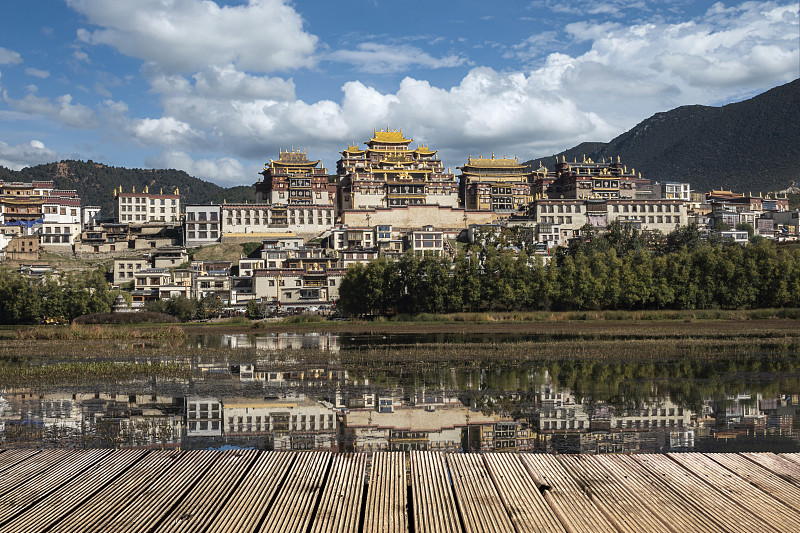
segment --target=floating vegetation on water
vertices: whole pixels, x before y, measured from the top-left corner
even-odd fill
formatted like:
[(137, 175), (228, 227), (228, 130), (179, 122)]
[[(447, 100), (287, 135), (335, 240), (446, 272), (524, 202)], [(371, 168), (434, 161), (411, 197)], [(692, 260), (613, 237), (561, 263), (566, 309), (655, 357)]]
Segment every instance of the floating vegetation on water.
[(81, 361), (40, 365), (23, 365), (5, 362), (0, 362), (0, 382), (6, 387), (27, 387), (49, 385), (85, 384), (96, 382), (112, 383), (125, 382), (140, 379), (187, 379), (191, 377), (191, 368), (185, 364), (174, 362), (139, 362)]
[(94, 325), (81, 325), (73, 324), (68, 326), (21, 328), (16, 331), (16, 339), (21, 340), (80, 340), (103, 339), (166, 339), (182, 341), (187, 335), (181, 327), (174, 325), (163, 327), (156, 327), (143, 329), (135, 328)]

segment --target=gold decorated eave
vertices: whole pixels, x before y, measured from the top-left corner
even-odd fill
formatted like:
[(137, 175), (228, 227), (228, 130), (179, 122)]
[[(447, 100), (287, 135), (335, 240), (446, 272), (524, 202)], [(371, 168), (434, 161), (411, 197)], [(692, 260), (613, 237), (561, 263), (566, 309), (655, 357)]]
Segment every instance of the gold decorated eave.
[(403, 135), (401, 130), (390, 130), (389, 130), (388, 126), (386, 130), (374, 130), (374, 134), (368, 143), (402, 143), (407, 145), (413, 141), (413, 139), (406, 139)]

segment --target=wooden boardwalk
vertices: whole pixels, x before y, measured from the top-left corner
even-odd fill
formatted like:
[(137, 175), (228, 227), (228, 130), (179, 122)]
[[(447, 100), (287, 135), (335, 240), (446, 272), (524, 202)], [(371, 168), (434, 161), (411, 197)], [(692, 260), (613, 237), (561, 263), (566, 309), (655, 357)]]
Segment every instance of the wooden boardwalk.
[(39, 532), (328, 532), (426, 532), (445, 533), (476, 532), (727, 532), (800, 532), (800, 455), (771, 453), (631, 455), (445, 454), (430, 452), (358, 454), (352, 455), (313, 452), (89, 450), (0, 450), (0, 533)]

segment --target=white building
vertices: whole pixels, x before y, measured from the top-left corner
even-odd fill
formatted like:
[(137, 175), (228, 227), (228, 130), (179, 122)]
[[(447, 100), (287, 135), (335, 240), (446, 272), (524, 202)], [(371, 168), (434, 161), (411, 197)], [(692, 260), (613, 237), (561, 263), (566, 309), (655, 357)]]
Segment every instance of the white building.
[(147, 224), (153, 222), (173, 224), (181, 223), (180, 198), (178, 188), (172, 193), (165, 194), (162, 189), (158, 194), (150, 193), (147, 186), (142, 193), (135, 193), (135, 188), (129, 193), (123, 193), (121, 185), (119, 190), (115, 190), (118, 220), (121, 223), (127, 223), (134, 226)]
[(220, 241), (222, 234), (222, 208), (218, 205), (187, 205), (185, 215), (185, 244), (187, 247), (202, 246), (215, 243)]

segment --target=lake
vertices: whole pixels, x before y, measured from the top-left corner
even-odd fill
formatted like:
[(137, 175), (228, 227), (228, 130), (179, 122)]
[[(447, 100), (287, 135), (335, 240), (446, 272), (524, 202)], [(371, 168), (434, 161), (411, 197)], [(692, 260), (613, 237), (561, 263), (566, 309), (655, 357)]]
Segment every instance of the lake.
[[(551, 453), (624, 453), (686, 451), (757, 451), (798, 452), (798, 407), (800, 403), (800, 365), (795, 344), (776, 347), (769, 340), (727, 345), (723, 338), (705, 342), (660, 342), (649, 334), (582, 333), (563, 329), (556, 332), (347, 333), (343, 332), (191, 334), (179, 342), (116, 342), (110, 356), (84, 355), (79, 368), (52, 349), (39, 357), (4, 355), (2, 361), (8, 381), (0, 389), (0, 437), (3, 447), (179, 447), (185, 449), (247, 447), (263, 449), (359, 451), (400, 450), (493, 451), (535, 451)], [(661, 354), (641, 360), (625, 354), (647, 350)], [(709, 353), (724, 351), (724, 357), (697, 355), (700, 346)], [(145, 365), (155, 365), (160, 370), (150, 375)], [(584, 359), (583, 351), (603, 355)]]

